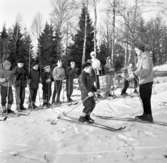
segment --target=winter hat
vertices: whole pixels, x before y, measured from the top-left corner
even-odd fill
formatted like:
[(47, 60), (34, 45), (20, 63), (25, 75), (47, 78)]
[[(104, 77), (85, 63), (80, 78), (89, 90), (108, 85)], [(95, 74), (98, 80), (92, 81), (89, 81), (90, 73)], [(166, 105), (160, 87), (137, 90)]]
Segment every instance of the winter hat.
[(7, 70), (9, 70), (11, 67), (12, 66), (10, 61), (9, 60), (5, 60), (3, 63), (3, 68)]
[(87, 62), (86, 63), (82, 65), (82, 69), (87, 68), (85, 67), (90, 67), (91, 65), (91, 63)]
[(32, 61), (32, 67), (36, 65), (39, 65), (38, 61), (34, 61), (33, 63)]
[(45, 70), (51, 67), (49, 66), (51, 65), (44, 65), (43, 69), (44, 67), (44, 71)]
[(96, 54), (93, 50), (90, 54), (91, 57), (94, 56), (96, 57)]
[(23, 63), (24, 65), (24, 61), (23, 58), (18, 58), (17, 61), (17, 63)]

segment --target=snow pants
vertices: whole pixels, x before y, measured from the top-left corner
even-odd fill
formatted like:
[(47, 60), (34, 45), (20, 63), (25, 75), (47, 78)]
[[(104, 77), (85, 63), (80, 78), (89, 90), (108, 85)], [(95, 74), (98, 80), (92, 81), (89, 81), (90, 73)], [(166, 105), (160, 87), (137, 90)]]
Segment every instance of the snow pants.
[(43, 104), (49, 104), (50, 99), (51, 95), (51, 82), (47, 83), (43, 83), (43, 88), (42, 86), (43, 90)]
[(30, 87), (30, 102), (32, 102), (32, 104), (35, 104), (37, 93), (38, 88), (34, 88)]
[(112, 75), (108, 74), (106, 74), (105, 79), (106, 79), (106, 83), (105, 94), (107, 97), (110, 93), (111, 85), (113, 84)]
[(139, 85), (139, 90), (140, 96), (143, 106), (144, 114), (148, 114), (152, 115), (151, 105), (151, 101), (152, 89), (153, 82), (148, 83)]
[(83, 102), (84, 107), (83, 112), (86, 114), (90, 114), (93, 110), (95, 107), (95, 101), (94, 97), (89, 97), (88, 99)]
[(67, 98), (69, 101), (73, 92), (73, 80), (74, 79), (70, 78), (66, 80), (66, 90), (67, 94)]
[[(56, 102), (60, 102), (60, 95), (62, 88), (62, 80), (58, 80), (54, 81), (54, 88), (52, 100), (52, 104), (54, 102), (58, 103)], [(55, 98), (55, 96), (56, 97), (56, 101)], [(56, 95), (57, 95), (58, 96), (56, 96)]]
[(129, 81), (125, 79), (124, 81), (124, 85), (122, 91), (121, 90), (121, 95), (127, 94), (126, 93), (126, 92), (129, 86)]
[(25, 86), (17, 86), (16, 89), (16, 103), (19, 108), (17, 109), (21, 109), (25, 107), (23, 107), (25, 96)]
[(8, 105), (12, 105), (13, 103), (13, 93), (11, 85), (10, 87), (7, 87), (1, 86), (1, 102), (2, 106), (5, 106), (6, 104), (6, 97), (8, 101)]

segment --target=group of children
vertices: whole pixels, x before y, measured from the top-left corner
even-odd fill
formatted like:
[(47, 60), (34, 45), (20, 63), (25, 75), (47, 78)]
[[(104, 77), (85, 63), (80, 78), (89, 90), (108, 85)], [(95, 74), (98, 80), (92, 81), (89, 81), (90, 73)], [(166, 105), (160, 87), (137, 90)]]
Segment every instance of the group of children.
[[(76, 76), (77, 74), (77, 70), (75, 67), (75, 62), (73, 61), (70, 62), (70, 66), (66, 71), (64, 67), (63, 69), (62, 61), (60, 60), (58, 61), (56, 66), (52, 68), (50, 65), (46, 65), (41, 69), (40, 69), (38, 61), (34, 61), (32, 64), (29, 72), (26, 70), (24, 61), (21, 59), (17, 60), (17, 64), (15, 68), (12, 68), (12, 66), (11, 62), (7, 59), (2, 63), (2, 65), (0, 69), (0, 78), (1, 94), (1, 98), (2, 112), (5, 113), (14, 113), (14, 112), (11, 108), (11, 107), (13, 103), (13, 88), (15, 89), (16, 99), (16, 106), (17, 104), (16, 110), (19, 111), (27, 110), (24, 106), (25, 94), (25, 90), (28, 84), (30, 93), (29, 96), (29, 106), (27, 107), (34, 109), (38, 107), (35, 105), (37, 94), (39, 84), (41, 81), (43, 93), (43, 107), (50, 107), (51, 104), (56, 104), (60, 103), (60, 95), (62, 88), (62, 82), (65, 78), (66, 80), (67, 99), (69, 103), (70, 102), (72, 101), (71, 97), (73, 90), (73, 80)], [(52, 99), (51, 103), (50, 105), (50, 100), (52, 92), (51, 88), (52, 82), (53, 81), (54, 83), (54, 87)]]
[[(13, 104), (13, 94), (12, 85), (14, 85), (16, 96), (17, 111), (25, 110), (24, 105), (25, 93), (25, 89), (28, 83), (29, 84), (30, 94), (30, 100), (29, 107), (34, 109), (37, 107), (35, 104), (39, 83), (40, 82), (42, 83), (43, 95), (43, 107), (50, 107), (51, 104), (61, 104), (60, 95), (62, 88), (63, 80), (66, 79), (66, 91), (67, 101), (70, 102), (72, 101), (71, 97), (73, 90), (73, 81), (77, 74), (77, 70), (75, 66), (75, 62), (73, 61), (70, 62), (70, 66), (66, 69), (63, 68), (62, 60), (58, 60), (57, 64), (54, 68), (49, 65), (45, 65), (41, 70), (38, 62), (34, 62), (29, 73), (28, 74), (25, 68), (24, 63), (21, 59), (17, 61), (17, 65), (15, 69), (11, 69), (11, 64), (9, 60), (5, 60), (2, 65), (2, 67), (0, 70), (0, 77), (1, 95), (2, 113), (14, 113), (11, 109), (11, 105)], [(98, 90), (100, 87), (99, 82), (99, 78), (101, 67), (100, 61), (96, 57), (96, 53), (91, 51), (90, 56), (92, 58), (82, 65), (82, 69), (81, 73), (79, 77), (79, 85), (81, 92), (81, 97), (84, 108), (82, 114), (79, 118), (79, 122), (87, 122), (92, 123), (95, 121), (90, 117), (91, 113), (95, 107), (95, 99), (94, 97), (96, 92), (98, 98)], [(141, 119), (149, 121), (153, 121), (151, 110), (151, 93), (153, 80), (152, 71), (152, 64), (151, 59), (148, 59), (148, 52), (140, 61), (139, 65), (136, 71), (131, 73), (133, 74), (128, 77), (128, 81), (129, 80), (135, 79), (137, 75), (139, 78), (139, 86), (140, 96), (142, 100), (144, 112), (141, 116), (136, 116)], [(113, 73), (114, 71), (112, 67), (110, 58), (108, 58), (105, 66), (105, 70), (107, 78), (106, 96), (110, 96), (110, 90), (112, 83)], [(54, 83), (54, 88), (51, 103), (50, 105), (50, 100), (52, 92), (51, 86), (53, 81)], [(122, 95), (126, 92), (127, 87), (122, 89)], [(145, 54), (145, 52), (140, 49), (140, 54)], [(149, 71), (146, 70), (149, 69)], [(126, 83), (126, 77), (125, 80)], [(149, 91), (146, 90), (149, 89)]]
[[(63, 84), (63, 80), (66, 80), (66, 90), (67, 102), (71, 102), (73, 101), (71, 97), (73, 92), (73, 82), (74, 78), (78, 77), (78, 69), (77, 69), (74, 61), (70, 61), (70, 66), (66, 69), (64, 68), (61, 60), (58, 60), (57, 65), (53, 67), (50, 65), (46, 65), (41, 68), (39, 65), (38, 61), (33, 61), (29, 70), (26, 69), (24, 61), (18, 58), (17, 63), (15, 68), (12, 67), (12, 63), (7, 59), (2, 63), (0, 70), (0, 84), (2, 112), (6, 114), (12, 113), (16, 113), (11, 109), (13, 102), (13, 97), (17, 98), (16, 99), (16, 111), (22, 111), (27, 109), (24, 106), (25, 94), (25, 90), (28, 85), (29, 87), (29, 103), (28, 108), (35, 109), (37, 108), (36, 103), (35, 105), (37, 94), (38, 88), (40, 82), (42, 84), (43, 96), (43, 107), (50, 107), (51, 104), (61, 104), (60, 96), (62, 89)], [(96, 53), (92, 51), (90, 55), (91, 59), (84, 64), (82, 70), (80, 74), (79, 81), (81, 93), (81, 98), (84, 106), (83, 115), (78, 119), (83, 122), (88, 121), (93, 122), (90, 115), (93, 110), (95, 106), (94, 92), (100, 88), (99, 81), (99, 77), (100, 73), (99, 72), (101, 68), (100, 61), (96, 57)], [(54, 82), (54, 88), (52, 93), (52, 82)], [(13, 92), (16, 92), (14, 97)], [(51, 95), (53, 96), (51, 100)]]

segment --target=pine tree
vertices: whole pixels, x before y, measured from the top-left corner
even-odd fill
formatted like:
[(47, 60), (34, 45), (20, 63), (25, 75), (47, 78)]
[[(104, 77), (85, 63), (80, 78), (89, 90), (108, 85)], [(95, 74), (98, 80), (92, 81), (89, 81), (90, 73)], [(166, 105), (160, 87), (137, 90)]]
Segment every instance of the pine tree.
[(55, 35), (53, 36), (52, 45), (52, 51), (50, 55), (51, 61), (51, 63), (52, 65), (56, 63), (59, 58), (61, 58), (61, 49), (62, 51), (61, 46), (61, 39), (62, 39), (60, 35), (60, 32), (55, 32)]
[(38, 42), (38, 46), (39, 58), (41, 66), (48, 64), (52, 65), (52, 64), (56, 63), (58, 56), (60, 56), (60, 49), (58, 47), (60, 46), (59, 42), (60, 42), (59, 40), (61, 39), (56, 32), (55, 37), (54, 34), (53, 27), (47, 23), (46, 24), (44, 30), (40, 36)]
[(30, 72), (30, 68), (32, 61), (32, 52), (33, 54), (32, 48), (33, 48), (31, 39), (29, 34), (25, 33), (24, 32), (22, 41), (21, 52), (22, 56), (24, 56), (25, 66), (28, 71), (29, 72)]
[(70, 59), (74, 60), (80, 68), (82, 62), (83, 46), (84, 41), (85, 21), (85, 16), (87, 13), (87, 34), (86, 49), (85, 58), (86, 60), (90, 59), (90, 52), (94, 50), (94, 28), (93, 28), (91, 20), (88, 12), (86, 7), (84, 5), (81, 12), (81, 14), (79, 22), (79, 29), (73, 39), (74, 43), (71, 47), (69, 47), (71, 52), (69, 58)]
[(107, 45), (105, 41), (103, 41), (100, 46), (100, 51), (98, 57), (100, 60), (103, 66), (104, 66), (106, 62), (106, 58), (110, 55), (108, 52)]
[(24, 55), (22, 55), (22, 48), (21, 48), (23, 44), (23, 39), (22, 41), (23, 34), (21, 32), (21, 28), (19, 24), (17, 23), (16, 23), (13, 29), (10, 37), (9, 45), (10, 55), (9, 53), (9, 58), (13, 64), (14, 66), (19, 58), (20, 58), (24, 59)]
[(6, 27), (4, 26), (0, 36), (0, 63), (2, 63), (7, 57), (8, 59), (9, 51), (8, 46), (9, 42), (9, 39), (8, 34), (6, 30)]

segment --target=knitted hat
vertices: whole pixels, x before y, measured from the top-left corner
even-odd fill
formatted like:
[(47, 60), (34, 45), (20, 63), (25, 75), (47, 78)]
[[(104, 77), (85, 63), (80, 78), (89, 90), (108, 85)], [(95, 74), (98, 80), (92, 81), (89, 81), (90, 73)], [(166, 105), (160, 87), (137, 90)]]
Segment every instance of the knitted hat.
[(24, 59), (22, 58), (18, 58), (17, 61), (17, 63), (24, 63)]
[(46, 69), (50, 68), (50, 65), (46, 65), (42, 68)]
[(82, 69), (87, 68), (85, 67), (90, 67), (91, 65), (91, 63), (87, 62), (86, 63), (82, 65)]
[(33, 61), (32, 63), (32, 67), (36, 65), (39, 65), (38, 61)]

